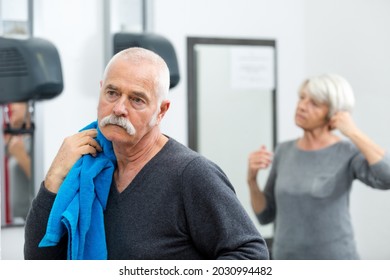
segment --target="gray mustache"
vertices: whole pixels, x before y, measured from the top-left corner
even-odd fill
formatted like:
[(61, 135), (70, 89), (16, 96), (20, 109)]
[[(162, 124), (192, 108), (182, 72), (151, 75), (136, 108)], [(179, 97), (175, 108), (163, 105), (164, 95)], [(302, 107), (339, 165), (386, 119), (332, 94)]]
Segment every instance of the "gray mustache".
[(105, 117), (100, 121), (100, 126), (103, 127), (109, 125), (117, 125), (125, 129), (128, 134), (130, 135), (134, 135), (136, 132), (135, 128), (134, 127), (130, 121), (125, 118), (121, 117), (118, 117), (114, 115), (110, 115)]

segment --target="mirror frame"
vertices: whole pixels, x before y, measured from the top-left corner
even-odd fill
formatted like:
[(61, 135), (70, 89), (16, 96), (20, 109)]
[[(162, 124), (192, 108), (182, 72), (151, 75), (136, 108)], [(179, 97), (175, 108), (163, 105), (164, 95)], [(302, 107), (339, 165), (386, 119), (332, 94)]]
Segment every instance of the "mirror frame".
[(197, 138), (198, 134), (198, 94), (197, 79), (198, 81), (197, 73), (196, 54), (195, 49), (196, 45), (217, 45), (240, 46), (266, 46), (274, 48), (274, 88), (272, 91), (272, 100), (273, 106), (272, 110), (273, 114), (272, 116), (273, 126), (273, 148), (275, 148), (277, 143), (277, 110), (276, 106), (277, 102), (277, 57), (276, 40), (255, 39), (219, 38), (195, 37), (187, 37), (187, 70), (188, 114), (188, 144), (191, 149), (198, 151), (198, 142)]

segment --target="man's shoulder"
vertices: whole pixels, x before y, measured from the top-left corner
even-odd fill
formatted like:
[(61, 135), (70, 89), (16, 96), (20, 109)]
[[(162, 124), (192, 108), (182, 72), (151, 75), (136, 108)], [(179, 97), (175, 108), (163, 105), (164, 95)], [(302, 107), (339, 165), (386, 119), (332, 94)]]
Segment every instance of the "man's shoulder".
[(164, 156), (166, 160), (169, 160), (171, 166), (175, 165), (177, 169), (183, 168), (187, 168), (191, 166), (196, 169), (201, 168), (208, 168), (212, 166), (216, 167), (217, 165), (213, 162), (198, 152), (193, 150), (187, 146), (183, 144), (172, 138), (170, 138), (166, 145), (165, 154)]
[(187, 146), (181, 143), (175, 139), (168, 136), (169, 140), (166, 145), (164, 150), (166, 155), (169, 156), (170, 160), (178, 160), (185, 161), (192, 160), (196, 158), (201, 157), (201, 154), (196, 151), (193, 150)]

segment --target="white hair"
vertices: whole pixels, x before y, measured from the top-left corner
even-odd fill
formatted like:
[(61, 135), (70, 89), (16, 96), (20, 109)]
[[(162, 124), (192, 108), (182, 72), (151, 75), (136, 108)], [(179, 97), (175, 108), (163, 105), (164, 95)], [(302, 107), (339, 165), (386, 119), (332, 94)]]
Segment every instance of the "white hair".
[(121, 59), (126, 60), (131, 64), (138, 65), (142, 68), (142, 63), (146, 62), (154, 66), (157, 73), (154, 77), (154, 81), (153, 81), (155, 93), (158, 98), (158, 104), (161, 105), (162, 101), (166, 100), (169, 91), (170, 81), (170, 74), (169, 69), (166, 63), (163, 58), (154, 52), (143, 48), (137, 47), (132, 47), (121, 51), (114, 55), (109, 62), (106, 67), (103, 74), (103, 80), (105, 80), (108, 72), (111, 66), (117, 59)]
[(351, 112), (355, 104), (355, 100), (353, 90), (351, 86), (347, 80), (341, 76), (336, 74), (321, 74), (323, 75), (314, 76), (307, 79), (303, 82), (301, 89), (306, 87), (311, 98), (321, 103), (328, 104), (329, 108), (328, 118), (332, 117), (336, 112), (341, 111), (346, 111)]

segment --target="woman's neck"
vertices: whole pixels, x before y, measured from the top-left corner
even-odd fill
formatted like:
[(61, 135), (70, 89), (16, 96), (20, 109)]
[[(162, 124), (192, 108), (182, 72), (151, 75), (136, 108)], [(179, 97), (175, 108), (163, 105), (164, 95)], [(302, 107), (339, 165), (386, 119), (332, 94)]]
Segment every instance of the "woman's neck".
[(325, 148), (334, 144), (340, 141), (342, 139), (341, 138), (335, 135), (328, 129), (324, 130), (320, 130), (304, 131), (303, 137), (299, 138), (297, 144), (300, 149), (307, 150), (317, 150)]

